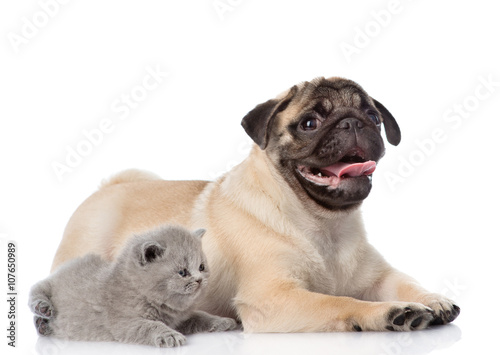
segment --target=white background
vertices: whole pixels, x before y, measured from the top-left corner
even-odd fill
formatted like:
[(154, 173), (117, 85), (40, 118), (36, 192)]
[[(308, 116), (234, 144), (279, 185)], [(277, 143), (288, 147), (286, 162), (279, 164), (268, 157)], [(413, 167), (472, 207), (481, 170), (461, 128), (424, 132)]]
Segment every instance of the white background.
[[(470, 354), (477, 348), (492, 349), (497, 331), (498, 307), (498, 197), (500, 106), (500, 58), (498, 9), (492, 8), (492, 1), (387, 1), (264, 1), (252, 0), (154, 1), (67, 1), (4, 1), (0, 6), (0, 98), (0, 236), (1, 242), (0, 289), (6, 290), (6, 241), (15, 240), (17, 249), (17, 354), (160, 353), (153, 348), (115, 344), (72, 343), (37, 338), (26, 303), (30, 285), (46, 276), (66, 223), (75, 208), (96, 189), (101, 179), (130, 166), (154, 171), (166, 179), (212, 179), (243, 159), (251, 146), (239, 122), (251, 108), (299, 82), (319, 76), (342, 76), (355, 80), (392, 112), (400, 126), (404, 137), (398, 148), (390, 147), (374, 175), (374, 187), (363, 208), (370, 240), (393, 265), (417, 278), (426, 287), (454, 298), (463, 312), (453, 325), (412, 333), (311, 334), (247, 335), (238, 332), (189, 336), (187, 346), (161, 353), (283, 353), (429, 354)], [(7, 290), (0, 299), (0, 349), (7, 349)], [(71, 161), (73, 168), (58, 178), (53, 164), (67, 164), (68, 149), (78, 149), (88, 155)], [(150, 69), (168, 73), (154, 89), (140, 88)], [(91, 132), (107, 122), (110, 132), (95, 136), (90, 146), (83, 132)], [(123, 94), (135, 98), (126, 114)], [(391, 185), (387, 176), (400, 176)]]

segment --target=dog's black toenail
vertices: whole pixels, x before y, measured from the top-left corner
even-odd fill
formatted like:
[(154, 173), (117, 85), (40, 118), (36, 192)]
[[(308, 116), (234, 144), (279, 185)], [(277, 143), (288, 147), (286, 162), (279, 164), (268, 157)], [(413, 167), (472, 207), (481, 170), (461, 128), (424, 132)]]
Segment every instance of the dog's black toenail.
[(362, 331), (362, 328), (358, 325), (354, 325), (353, 327), (355, 331), (360, 332)]
[(386, 329), (390, 331), (395, 331), (395, 329), (391, 326), (386, 326)]

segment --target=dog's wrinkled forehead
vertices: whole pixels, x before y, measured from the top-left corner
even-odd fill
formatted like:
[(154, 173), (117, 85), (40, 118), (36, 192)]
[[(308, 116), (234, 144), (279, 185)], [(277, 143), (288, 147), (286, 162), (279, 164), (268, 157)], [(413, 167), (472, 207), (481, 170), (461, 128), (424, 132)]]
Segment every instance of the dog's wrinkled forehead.
[(308, 82), (304, 82), (298, 85), (294, 100), (303, 110), (310, 105), (314, 105), (316, 110), (328, 113), (337, 107), (360, 107), (369, 102), (370, 99), (367, 93), (356, 83), (347, 79), (336, 77), (326, 79), (321, 77)]
[(370, 110), (378, 113), (380, 121), (384, 126), (388, 140), (392, 145), (397, 145), (401, 138), (400, 130), (393, 116), (381, 103), (372, 98), (356, 83), (347, 79), (336, 77), (326, 79), (321, 77), (308, 82), (304, 82), (293, 87), (275, 98), (258, 105), (242, 119), (242, 125), (247, 133), (261, 149), (266, 149), (269, 142), (270, 137), (279, 137), (299, 123), (302, 119), (313, 111), (326, 119), (332, 115), (339, 119), (347, 115), (366, 113)]

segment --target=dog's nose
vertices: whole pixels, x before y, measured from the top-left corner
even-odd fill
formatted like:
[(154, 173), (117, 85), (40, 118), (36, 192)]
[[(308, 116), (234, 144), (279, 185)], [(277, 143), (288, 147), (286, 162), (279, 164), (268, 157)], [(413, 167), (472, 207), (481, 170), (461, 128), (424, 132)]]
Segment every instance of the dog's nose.
[(343, 129), (354, 130), (360, 129), (364, 127), (364, 124), (359, 119), (355, 118), (346, 118), (342, 120), (337, 124), (337, 128)]

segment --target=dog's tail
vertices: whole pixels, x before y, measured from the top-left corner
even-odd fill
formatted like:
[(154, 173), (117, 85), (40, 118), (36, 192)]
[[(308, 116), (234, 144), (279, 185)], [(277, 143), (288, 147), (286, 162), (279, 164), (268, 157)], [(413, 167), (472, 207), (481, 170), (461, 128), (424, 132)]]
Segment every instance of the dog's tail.
[(130, 182), (148, 181), (155, 180), (162, 180), (159, 176), (151, 172), (143, 170), (135, 169), (129, 169), (118, 173), (114, 175), (107, 179), (103, 179), (99, 187), (101, 189), (112, 185)]

